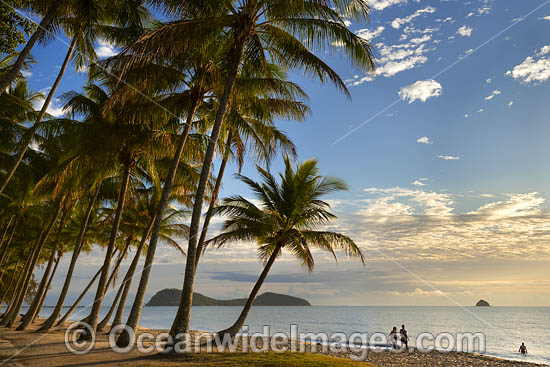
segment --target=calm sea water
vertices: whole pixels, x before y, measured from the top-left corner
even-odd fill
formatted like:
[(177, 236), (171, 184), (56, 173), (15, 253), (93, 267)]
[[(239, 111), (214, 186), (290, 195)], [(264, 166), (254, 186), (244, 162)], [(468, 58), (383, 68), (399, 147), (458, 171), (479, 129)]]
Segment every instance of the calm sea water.
[[(290, 333), (290, 324), (298, 324), (299, 332), (330, 333), (342, 332), (348, 335), (355, 332), (383, 332), (387, 334), (394, 325), (400, 328), (401, 324), (405, 323), (412, 341), (419, 333), (426, 332), (434, 334), (446, 332), (453, 334), (460, 332), (482, 332), (486, 338), (486, 354), (502, 358), (550, 364), (550, 308), (522, 307), (459, 308), (458, 307), (333, 307), (311, 306), (313, 307), (253, 307), (247, 321), (250, 332), (262, 331), (263, 325), (269, 325), (271, 333), (280, 332)], [(240, 312), (241, 307), (192, 307), (191, 329), (215, 332), (231, 325)], [(140, 325), (148, 328), (169, 329), (176, 312), (177, 307), (144, 307)], [(521, 342), (525, 342), (529, 352), (528, 356), (522, 356), (517, 352)], [(88, 310), (79, 308), (73, 318), (80, 319), (88, 314)], [(44, 308), (41, 317), (48, 316), (52, 309)]]

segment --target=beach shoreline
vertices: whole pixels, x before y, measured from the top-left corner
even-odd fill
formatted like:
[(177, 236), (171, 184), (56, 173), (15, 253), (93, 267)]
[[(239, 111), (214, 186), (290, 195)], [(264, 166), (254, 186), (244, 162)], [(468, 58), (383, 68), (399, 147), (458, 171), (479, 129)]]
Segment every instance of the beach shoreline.
[[(47, 333), (35, 331), (42, 320), (40, 320), (27, 331), (16, 331), (12, 329), (0, 328), (0, 363), (7, 361), (3, 366), (32, 367), (81, 366), (107, 365), (112, 366), (169, 366), (173, 365), (184, 366), (178, 356), (169, 357), (155, 352), (147, 355), (141, 353), (135, 349), (125, 354), (116, 353), (109, 347), (108, 336), (104, 333), (98, 334), (95, 347), (88, 353), (83, 355), (75, 355), (68, 351), (65, 342), (65, 329), (71, 323), (66, 323), (63, 328)], [(497, 358), (473, 353), (459, 353), (455, 352), (445, 353), (436, 352), (426, 353), (420, 353), (416, 351), (393, 353), (389, 350), (380, 352), (371, 351), (367, 355), (365, 360), (357, 365), (387, 367), (398, 365), (407, 367), (426, 366), (469, 366), (473, 367), (490, 366), (500, 367), (509, 366), (534, 367), (545, 365)], [(350, 360), (351, 353), (348, 351), (340, 353), (327, 353), (327, 356)], [(155, 336), (168, 330), (139, 328), (142, 332), (147, 331)], [(210, 366), (207, 361), (205, 364), (199, 363), (189, 364), (193, 366), (201, 365)], [(310, 354), (310, 344), (306, 349), (306, 354)], [(209, 333), (195, 331), (202, 336)], [(233, 354), (243, 354), (239, 349)], [(268, 354), (262, 354), (268, 359)]]

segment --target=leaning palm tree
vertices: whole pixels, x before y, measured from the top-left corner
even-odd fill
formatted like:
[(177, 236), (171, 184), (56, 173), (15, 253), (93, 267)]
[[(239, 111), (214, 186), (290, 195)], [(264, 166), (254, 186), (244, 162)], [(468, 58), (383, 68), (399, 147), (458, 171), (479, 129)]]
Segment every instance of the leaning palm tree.
[(312, 159), (301, 163), (294, 169), (288, 157), (285, 157), (285, 173), (280, 175), (280, 184), (271, 173), (259, 167), (257, 169), (264, 182), (256, 182), (245, 176), (237, 175), (239, 179), (250, 187), (260, 204), (256, 205), (240, 195), (227, 198), (216, 209), (216, 214), (228, 216), (222, 228), (222, 233), (210, 240), (209, 243), (221, 247), (231, 242), (242, 241), (254, 241), (258, 247), (258, 255), (265, 263), (264, 269), (253, 288), (245, 305), (236, 322), (230, 327), (217, 334), (234, 336), (242, 327), (256, 296), (276, 259), (284, 251), (289, 251), (309, 272), (313, 270), (314, 260), (311, 250), (316, 249), (329, 252), (336, 258), (335, 250), (341, 250), (351, 257), (357, 257), (364, 263), (364, 255), (352, 239), (340, 233), (318, 230), (336, 216), (329, 211), (330, 205), (320, 197), (333, 192), (347, 189), (346, 184), (336, 177), (320, 176), (316, 160)]

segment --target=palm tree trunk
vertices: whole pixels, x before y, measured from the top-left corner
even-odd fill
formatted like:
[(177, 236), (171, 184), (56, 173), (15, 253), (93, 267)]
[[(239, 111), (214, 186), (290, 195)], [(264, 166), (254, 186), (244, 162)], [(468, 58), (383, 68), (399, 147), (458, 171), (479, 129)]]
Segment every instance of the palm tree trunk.
[[(48, 108), (70, 60), (75, 47), (77, 38), (74, 35), (62, 65), (60, 70), (47, 96), (36, 120), (34, 124), (26, 131), (24, 140), (19, 152), (16, 157), (6, 176), (5, 180), (0, 188), (0, 193), (2, 193), (13, 176), (21, 162), (30, 144), (46, 113)], [(60, 3), (63, 1), (55, 1)]]
[[(90, 320), (89, 323), (93, 331), (96, 331), (99, 316), (107, 284), (107, 278), (110, 267), (110, 263), (114, 248), (115, 242), (117, 237), (123, 211), (125, 206), (126, 196), (129, 184), (131, 170), (131, 166), (127, 162), (124, 172), (118, 199), (117, 207), (109, 242), (108, 245), (103, 266), (90, 316)], [(89, 337), (91, 338), (91, 335), (82, 334), (84, 338)]]
[(89, 203), (82, 221), (77, 241), (72, 254), (71, 260), (65, 279), (63, 287), (53, 312), (40, 328), (39, 331), (46, 331), (51, 329), (54, 325), (58, 317), (60, 316), (63, 306), (70, 284), (76, 263), (82, 247), (87, 226), (96, 200), (100, 190), (100, 185), (99, 185)]
[[(0, 249), (3, 253), (4, 247), (4, 245), (3, 247), (5, 237), (11, 225), (11, 223), (14, 217), (14, 215), (11, 215), (5, 226), (5, 228), (2, 234), (2, 236), (0, 240)], [(0, 260), (0, 265), (1, 263), (1, 258)]]
[(35, 296), (32, 303), (27, 312), (23, 317), (21, 323), (18, 327), (17, 330), (21, 331), (26, 329), (30, 325), (34, 319), (38, 311), (38, 307), (43, 296), (46, 291), (47, 282), (53, 265), (55, 261), (55, 257), (58, 249), (60, 236), (63, 229), (65, 220), (67, 215), (68, 210), (65, 210), (59, 223), (53, 248), (52, 249), (48, 263), (39, 286)]
[[(106, 283), (105, 289), (107, 289), (114, 284), (116, 276), (117, 273), (121, 263), (125, 256), (127, 251), (128, 247), (125, 247), (124, 251), (120, 254), (110, 273), (110, 275)], [(83, 322), (90, 323), (91, 313), (83, 319), (80, 321)], [(118, 250), (119, 249), (115, 247), (111, 258), (112, 260), (115, 256), (115, 255)], [(103, 270), (103, 268), (100, 269)]]
[[(196, 98), (193, 102), (187, 117), (184, 129), (178, 141), (178, 145), (171, 164), (170, 170), (166, 178), (155, 216), (151, 236), (139, 285), (137, 291), (126, 325), (134, 331), (137, 327), (143, 306), (143, 302), (154, 257), (165, 207), (168, 203), (171, 189), (175, 175), (177, 171), (183, 150), (190, 131), (195, 113), (200, 104), (200, 99)], [(123, 331), (117, 340), (117, 345), (122, 346), (126, 346), (130, 344), (129, 334)]]
[(65, 314), (55, 325), (56, 327), (62, 325), (70, 316), (78, 306), (91, 287), (95, 281), (99, 276), (101, 274), (102, 268), (100, 268), (81, 293), (77, 299), (70, 308)]
[(17, 290), (19, 287), (24, 277), (25, 273), (25, 271), (28, 261), (30, 261), (30, 254), (29, 254), (22, 269), (20, 269), (18, 278), (13, 290), (9, 301), (7, 305), (8, 306), (6, 311), (2, 316), (1, 320), (0, 321), (0, 326), (4, 326), (3, 324), (4, 320), (9, 314), (10, 313), (12, 308), (13, 308), (13, 304), (17, 295)]
[(195, 263), (195, 273), (196, 273), (199, 261), (204, 249), (208, 229), (213, 213), (215, 207), (218, 199), (219, 192), (221, 185), (226, 166), (229, 156), (232, 137), (232, 131), (230, 131), (227, 138), (226, 145), (226, 150), (219, 169), (214, 189), (207, 213), (206, 213), (204, 221), (202, 228), (201, 235), (197, 247)]
[(211, 133), (204, 159), (198, 186), (196, 192), (190, 227), (184, 281), (182, 289), (182, 294), (178, 311), (171, 327), (170, 334), (173, 338), (180, 333), (187, 333), (189, 330), (189, 322), (192, 303), (193, 287), (195, 271), (195, 262), (198, 232), (204, 197), (214, 156), (216, 146), (221, 127), (238, 72), (242, 56), (244, 44), (244, 40), (242, 36), (235, 46), (224, 89)]
[(17, 268), (18, 268), (21, 261), (21, 258), (19, 258), (15, 266), (12, 270), (12, 272), (8, 285), (0, 297), (0, 306), (3, 301), (5, 297), (9, 294), (9, 291), (11, 288), (15, 279), (15, 276), (17, 272)]
[(40, 243), (40, 240), (44, 234), (45, 228), (42, 228), (38, 238), (37, 238), (28, 255), (24, 266), (22, 270), (22, 278), (18, 281), (14, 290), (11, 298), (9, 307), (4, 316), (0, 325), (1, 326), (6, 326), (10, 321), (14, 313), (14, 309), (15, 309), (27, 280), (29, 276), (29, 268), (32, 274), (31, 264), (37, 249)]
[(15, 322), (22, 306), (25, 297), (27, 293), (31, 278), (33, 272), (39, 258), (41, 252), (51, 232), (55, 222), (62, 208), (62, 204), (63, 200), (61, 200), (58, 205), (55, 213), (47, 227), (47, 228), (40, 242), (32, 260), (28, 273), (23, 284), (22, 290), (15, 306), (14, 312), (9, 319), (6, 325), (7, 327), (11, 328)]
[(59, 254), (56, 259), (55, 264), (48, 281), (44, 292), (43, 293), (38, 306), (34, 317), (31, 321), (31, 323), (35, 321), (35, 320), (39, 315), (45, 301), (46, 297), (47, 294), (51, 286), (52, 281), (55, 275), (60, 261), (62, 257), (62, 254)]
[(36, 41), (41, 38), (57, 15), (61, 7), (65, 3), (62, 1), (54, 1), (52, 6), (42, 19), (37, 29), (29, 39), (17, 59), (9, 73), (0, 81), (0, 95), (5, 92), (9, 85), (14, 81), (22, 67), (26, 58), (28, 57)]
[[(124, 287), (124, 279), (126, 279), (127, 273), (120, 285), (116, 295), (106, 315), (102, 321), (97, 325), (97, 332), (101, 331), (105, 328), (109, 321), (115, 309), (122, 294)], [(132, 236), (127, 237), (127, 243), (124, 251), (122, 255), (120, 256), (119, 261), (116, 267), (111, 274), (112, 278), (117, 271), (127, 251), (131, 244)]]
[(124, 279), (123, 282), (124, 287), (115, 317), (112, 324), (111, 329), (116, 326), (122, 323), (122, 318), (124, 313), (124, 309), (126, 302), (127, 297), (131, 286), (132, 280), (136, 270), (143, 247), (146, 241), (150, 234), (154, 220), (154, 217), (147, 227), (141, 239), (135, 255)]
[(0, 267), (3, 265), (4, 261), (6, 255), (16, 230), (16, 228), (19, 222), (19, 218), (17, 218), (13, 226), (9, 237), (2, 250), (2, 252), (0, 256)]
[(280, 252), (281, 248), (282, 247), (278, 246), (271, 255), (255, 285), (254, 286), (244, 307), (236, 322), (230, 327), (217, 333), (218, 334), (223, 337), (224, 334), (228, 334), (232, 337), (235, 336), (244, 324), (247, 316), (260, 289), (266, 278), (272, 266)]
[[(60, 321), (56, 323), (56, 327), (62, 324), (78, 306), (81, 301), (102, 271), (103, 267), (101, 267), (88, 284), (84, 290), (71, 307), (66, 314), (62, 317)], [(117, 265), (115, 265), (114, 270), (107, 284), (107, 288), (109, 286), (117, 269)], [(79, 321), (83, 322), (89, 322), (90, 314), (83, 319)], [(112, 256), (114, 258), (118, 250), (116, 247)], [(119, 263), (117, 260), (117, 264)]]

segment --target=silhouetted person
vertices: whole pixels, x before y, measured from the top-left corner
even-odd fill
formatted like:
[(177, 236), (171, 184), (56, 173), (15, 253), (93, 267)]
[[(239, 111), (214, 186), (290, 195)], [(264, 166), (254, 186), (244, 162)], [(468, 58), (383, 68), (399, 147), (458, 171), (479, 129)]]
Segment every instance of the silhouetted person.
[(405, 347), (408, 351), (408, 341), (409, 339), (407, 331), (404, 324), (403, 323), (401, 330), (400, 329), (401, 342)]
[(522, 342), (521, 346), (519, 348), (519, 352), (524, 355), (527, 354), (527, 349), (524, 343)]
[(398, 348), (397, 344), (398, 340), (398, 334), (397, 329), (398, 328), (394, 327), (393, 328), (389, 335), (391, 343), (392, 343), (393, 349), (397, 349)]

